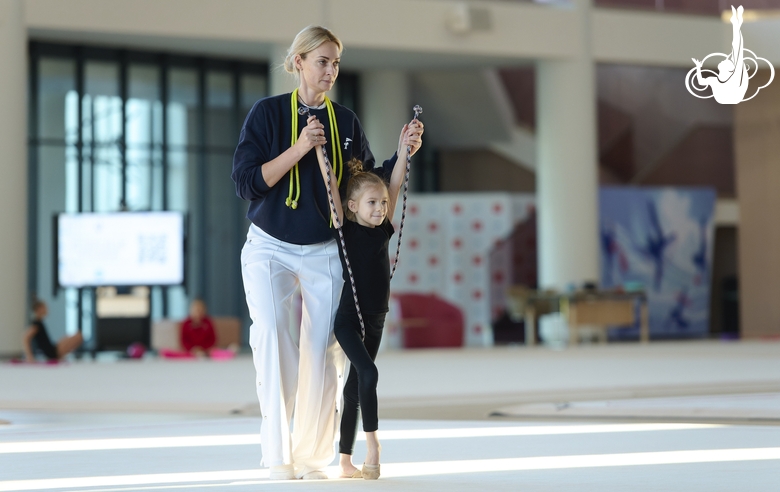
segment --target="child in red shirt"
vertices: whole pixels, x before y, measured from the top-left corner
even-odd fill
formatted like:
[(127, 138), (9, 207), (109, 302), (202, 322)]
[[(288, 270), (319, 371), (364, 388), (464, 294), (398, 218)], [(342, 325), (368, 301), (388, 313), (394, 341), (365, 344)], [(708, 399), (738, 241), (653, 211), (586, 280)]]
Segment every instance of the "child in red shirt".
[(201, 299), (196, 299), (191, 303), (190, 310), (190, 316), (182, 322), (181, 331), (181, 345), (187, 352), (198, 351), (207, 352), (216, 344), (216, 337), (214, 327), (212, 320), (208, 317), (205, 303)]

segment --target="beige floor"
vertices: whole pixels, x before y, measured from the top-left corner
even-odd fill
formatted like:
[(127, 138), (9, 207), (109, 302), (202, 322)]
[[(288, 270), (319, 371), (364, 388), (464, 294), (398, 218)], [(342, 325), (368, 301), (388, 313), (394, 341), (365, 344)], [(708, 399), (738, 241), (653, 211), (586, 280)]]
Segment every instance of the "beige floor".
[[(592, 345), (557, 351), (542, 348), (502, 347), (489, 349), (390, 351), (381, 352), (377, 362), (380, 369), (379, 397), (382, 416), (400, 418), (486, 418), (492, 411), (516, 405), (670, 397), (780, 392), (780, 342), (665, 342), (646, 345), (632, 344)], [(0, 364), (0, 409), (32, 409), (47, 410), (177, 412), (251, 415), (257, 408), (254, 392), (254, 372), (250, 357), (241, 356), (231, 361), (175, 361), (155, 359), (136, 361), (123, 360), (110, 362), (76, 361), (57, 366)]]
[[(383, 352), (380, 356), (380, 434), (383, 438), (383, 478), (371, 486), (379, 490), (503, 490), (545, 491), (559, 490), (638, 491), (665, 490), (706, 491), (777, 491), (777, 471), (780, 465), (780, 386), (780, 343), (689, 342), (587, 346), (556, 352), (541, 348)], [(227, 362), (195, 361), (79, 361), (57, 366), (0, 365), (0, 422), (0, 474), (0, 490), (285, 490), (291, 487), (328, 490), (367, 487), (361, 481), (271, 482), (259, 466), (260, 452), (251, 360), (243, 357)], [(360, 440), (354, 453), (358, 460), (365, 450)]]

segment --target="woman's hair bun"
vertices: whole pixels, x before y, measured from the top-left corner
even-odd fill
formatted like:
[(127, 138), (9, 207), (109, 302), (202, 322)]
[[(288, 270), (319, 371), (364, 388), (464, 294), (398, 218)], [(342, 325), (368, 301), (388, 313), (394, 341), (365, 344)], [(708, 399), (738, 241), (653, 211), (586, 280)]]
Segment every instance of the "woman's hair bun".
[(284, 70), (288, 73), (292, 74), (296, 73), (294, 65), (294, 54), (288, 54), (285, 59), (283, 65)]

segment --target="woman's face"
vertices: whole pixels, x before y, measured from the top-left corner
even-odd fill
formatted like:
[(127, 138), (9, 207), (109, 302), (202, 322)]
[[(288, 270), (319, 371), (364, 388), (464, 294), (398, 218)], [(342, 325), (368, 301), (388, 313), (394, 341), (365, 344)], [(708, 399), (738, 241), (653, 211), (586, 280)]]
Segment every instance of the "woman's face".
[(306, 54), (304, 58), (299, 55), (296, 58), (296, 65), (299, 70), (301, 81), (301, 86), (323, 93), (329, 91), (335, 82), (339, 72), (340, 54), (337, 45), (332, 42), (325, 42), (314, 50)]

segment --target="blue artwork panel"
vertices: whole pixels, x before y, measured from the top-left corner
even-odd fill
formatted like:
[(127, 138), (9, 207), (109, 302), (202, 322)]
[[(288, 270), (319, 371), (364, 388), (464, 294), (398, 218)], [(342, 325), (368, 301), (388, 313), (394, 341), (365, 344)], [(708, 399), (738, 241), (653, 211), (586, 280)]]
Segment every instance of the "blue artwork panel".
[[(643, 288), (648, 296), (651, 335), (666, 337), (704, 337), (709, 331), (710, 297), (714, 224), (715, 190), (708, 188), (670, 188), (602, 187), (600, 193), (601, 281), (602, 288), (622, 287), (627, 290)], [(613, 336), (636, 336), (637, 327), (614, 332)]]

